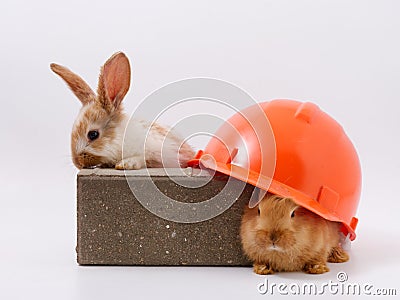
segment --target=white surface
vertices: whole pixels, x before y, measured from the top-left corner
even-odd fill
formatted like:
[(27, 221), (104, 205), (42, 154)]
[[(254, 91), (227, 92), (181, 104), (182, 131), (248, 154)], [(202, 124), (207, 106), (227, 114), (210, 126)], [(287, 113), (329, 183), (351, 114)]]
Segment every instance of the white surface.
[(0, 128), (1, 144), (0, 235), (0, 299), (142, 299), (146, 298), (181, 299), (207, 299), (222, 298), (247, 299), (259, 297), (256, 287), (263, 279), (246, 268), (150, 268), (78, 267), (75, 261), (75, 170), (69, 158), (69, 133), (80, 104), (60, 79), (50, 72), (49, 62), (58, 62), (70, 67), (95, 87), (100, 65), (115, 51), (124, 50), (133, 62), (133, 86), (125, 103), (129, 112), (149, 93), (174, 80), (198, 76), (214, 77), (231, 82), (247, 91), (260, 101), (283, 98), (313, 101), (339, 121), (357, 146), (363, 166), (363, 193), (358, 215), (360, 220), (357, 239), (353, 244), (350, 263), (331, 266), (331, 273), (318, 276), (309, 276), (298, 273), (272, 275), (269, 280), (277, 283), (302, 281), (322, 283), (335, 278), (338, 270), (346, 271), (350, 282), (373, 284), (375, 288), (397, 288), (399, 294), (398, 271), (400, 266), (399, 215), (399, 197), (396, 189), (400, 181), (399, 138), (400, 58), (400, 20), (398, 16), (400, 1), (243, 1), (241, 5), (227, 1), (146, 1), (47, 1), (2, 1), (0, 5), (0, 54), (1, 109)]

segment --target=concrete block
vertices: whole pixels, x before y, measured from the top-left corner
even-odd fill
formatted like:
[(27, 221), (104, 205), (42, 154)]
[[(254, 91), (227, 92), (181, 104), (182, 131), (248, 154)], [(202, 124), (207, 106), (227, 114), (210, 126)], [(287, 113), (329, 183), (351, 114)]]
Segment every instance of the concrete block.
[[(251, 265), (242, 252), (239, 234), (240, 222), (243, 209), (249, 200), (253, 187), (224, 175), (216, 175), (200, 170), (188, 168), (189, 169), (155, 169), (124, 171), (109, 169), (86, 169), (79, 172), (77, 178), (77, 260), (80, 265), (196, 265), (247, 266)], [(206, 213), (214, 213), (224, 206), (228, 206), (233, 202), (229, 208), (214, 218), (190, 224), (189, 219), (197, 217), (199, 213), (194, 206), (193, 212), (183, 212), (180, 203), (202, 204), (206, 208)], [(143, 206), (142, 203), (160, 203), (155, 212), (166, 215), (168, 220), (157, 216)], [(188, 213), (188, 223), (175, 222), (170, 220), (183, 215)], [(160, 192), (175, 200), (175, 203), (163, 202)], [(204, 202), (217, 195), (220, 202), (214, 205)], [(147, 197), (138, 201), (138, 190), (141, 197)], [(204, 185), (196, 189), (192, 185)]]

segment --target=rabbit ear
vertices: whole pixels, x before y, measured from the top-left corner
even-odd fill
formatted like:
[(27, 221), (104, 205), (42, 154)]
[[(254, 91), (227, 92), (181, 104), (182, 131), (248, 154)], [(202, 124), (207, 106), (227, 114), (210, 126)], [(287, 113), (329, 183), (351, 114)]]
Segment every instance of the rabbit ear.
[(71, 71), (67, 68), (53, 63), (50, 66), (51, 70), (62, 78), (68, 85), (72, 91), (81, 102), (84, 105), (90, 102), (95, 100), (96, 97), (95, 94), (86, 82), (82, 78)]
[(117, 52), (107, 60), (103, 67), (102, 67), (99, 79), (98, 91), (98, 99), (103, 106), (107, 108), (113, 107), (118, 108), (129, 89), (131, 76), (130, 71), (130, 66), (129, 61), (125, 54), (121, 52)]

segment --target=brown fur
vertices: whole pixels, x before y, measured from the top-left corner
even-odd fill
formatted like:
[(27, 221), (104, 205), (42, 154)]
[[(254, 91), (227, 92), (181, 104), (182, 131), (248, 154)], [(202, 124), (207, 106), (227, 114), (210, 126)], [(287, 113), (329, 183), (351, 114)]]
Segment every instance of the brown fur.
[(96, 99), (96, 95), (89, 86), (82, 78), (71, 71), (67, 68), (53, 63), (50, 66), (53, 72), (62, 77), (76, 96), (82, 103), (84, 105)]
[[(301, 271), (312, 274), (318, 274), (330, 271), (326, 264), (328, 260), (332, 262), (343, 262), (348, 260), (348, 255), (339, 245), (339, 234), (340, 224), (326, 220), (319, 216), (295, 204), (291, 199), (267, 194), (257, 207), (251, 209), (246, 207), (242, 218), (241, 231), (241, 239), (244, 252), (253, 262), (254, 273), (266, 275), (281, 271)], [(294, 218), (290, 217), (294, 210)], [(279, 248), (270, 249), (274, 246)], [(260, 208), (260, 215), (257, 214)]]

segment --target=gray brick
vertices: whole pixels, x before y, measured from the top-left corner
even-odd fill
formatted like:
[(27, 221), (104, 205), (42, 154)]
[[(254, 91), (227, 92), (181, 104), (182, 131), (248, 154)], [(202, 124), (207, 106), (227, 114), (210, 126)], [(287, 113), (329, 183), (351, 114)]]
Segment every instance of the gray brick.
[[(155, 169), (131, 171), (124, 172), (111, 169), (97, 169), (80, 171), (77, 178), (78, 217), (77, 254), (78, 263), (84, 265), (202, 265), (247, 266), (251, 264), (242, 253), (239, 234), (240, 221), (243, 208), (247, 203), (252, 191), (252, 187), (247, 185), (232, 206), (221, 214), (209, 220), (196, 223), (178, 223), (166, 220), (155, 215), (147, 210), (135, 197), (128, 185), (127, 179), (135, 189), (148, 191), (149, 201), (159, 201), (157, 193), (151, 193), (147, 182), (150, 177), (155, 185), (165, 194), (178, 201), (186, 203), (198, 203), (206, 200), (217, 194), (222, 195), (222, 199), (231, 200), (244, 183), (231, 179), (234, 189), (225, 189), (223, 194), (220, 194), (227, 182), (229, 177), (224, 175), (215, 175), (202, 171), (189, 169), (168, 169), (169, 178), (163, 169)], [(171, 178), (185, 184), (196, 184), (209, 182), (204, 186), (197, 188), (186, 188), (174, 182)], [(220, 209), (217, 205), (209, 209)], [(173, 207), (172, 212), (179, 214)]]

